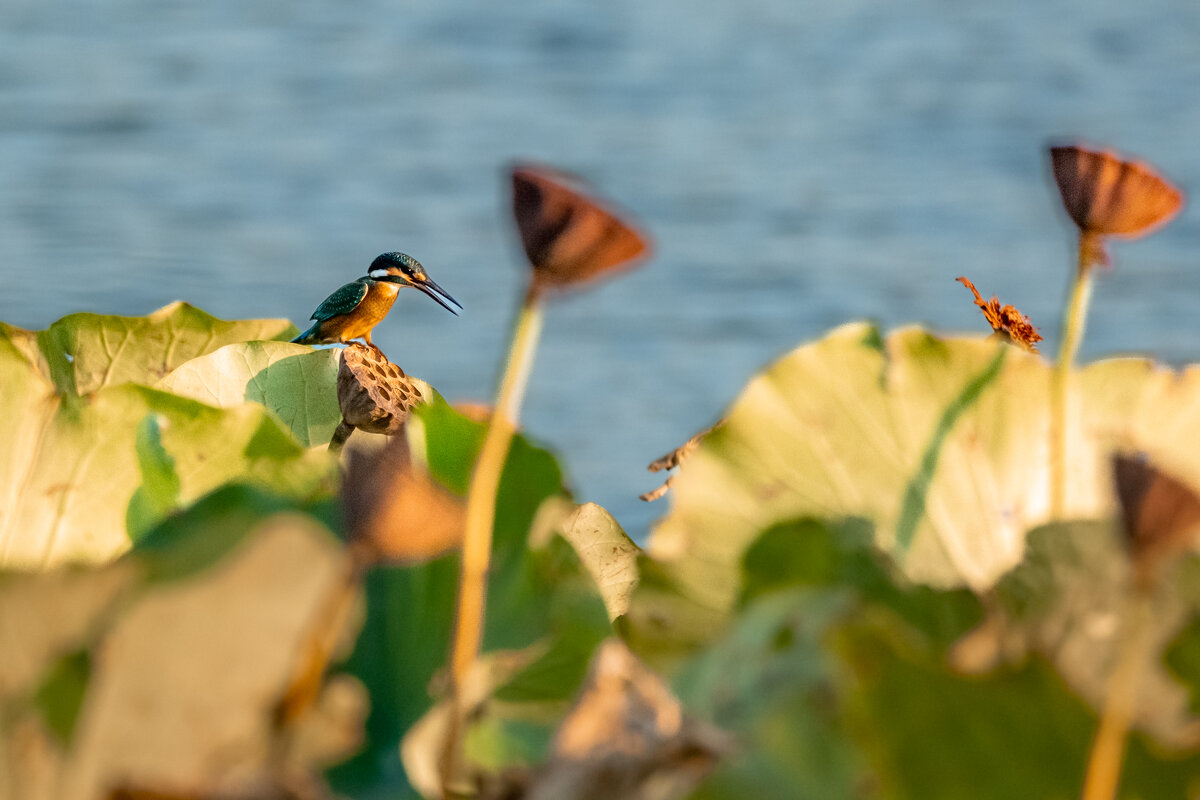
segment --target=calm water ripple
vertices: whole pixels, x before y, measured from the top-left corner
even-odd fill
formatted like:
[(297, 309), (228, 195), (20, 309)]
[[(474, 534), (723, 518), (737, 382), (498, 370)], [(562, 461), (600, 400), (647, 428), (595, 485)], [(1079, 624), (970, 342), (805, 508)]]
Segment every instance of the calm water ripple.
[[(534, 157), (582, 172), (641, 217), (657, 238), (658, 256), (646, 269), (552, 308), (525, 412), (529, 430), (561, 451), (578, 496), (605, 504), (639, 538), (666, 505), (644, 507), (634, 497), (655, 483), (643, 465), (716, 417), (754, 371), (793, 345), (847, 319), (875, 317), (888, 326), (923, 320), (945, 329), (981, 331), (983, 321), (954, 277), (964, 274), (1030, 314), (1053, 348), (1073, 243), (1047, 181), (1043, 145), (1052, 136), (1079, 135), (1151, 159), (1185, 188), (1199, 188), (1200, 5), (1182, 0), (960, 4), (940, 2), (654, 2), (403, 3), (233, 2), (183, 3), (8, 0), (0, 18), (0, 320), (36, 328), (76, 309), (139, 315), (180, 297), (223, 317), (286, 316), (300, 322), (333, 287), (361, 273), (375, 254), (396, 248), (415, 254), (467, 308), (458, 320), (416, 295), (404, 298), (374, 337), (395, 361), (454, 399), (489, 398), (521, 278), (500, 169), (514, 157)], [(1196, 216), (1190, 209), (1163, 234), (1115, 249), (1117, 269), (1098, 286), (1084, 356), (1143, 349), (1173, 361), (1200, 360)]]

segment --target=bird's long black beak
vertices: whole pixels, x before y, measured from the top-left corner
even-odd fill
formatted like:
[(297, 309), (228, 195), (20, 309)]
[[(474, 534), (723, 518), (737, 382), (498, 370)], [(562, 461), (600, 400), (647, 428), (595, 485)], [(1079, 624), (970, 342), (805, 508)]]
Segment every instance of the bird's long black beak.
[(457, 315), (457, 311), (446, 302), (452, 303), (460, 309), (462, 305), (436, 283), (427, 277), (414, 279), (411, 281), (412, 285), (430, 297), (451, 313)]

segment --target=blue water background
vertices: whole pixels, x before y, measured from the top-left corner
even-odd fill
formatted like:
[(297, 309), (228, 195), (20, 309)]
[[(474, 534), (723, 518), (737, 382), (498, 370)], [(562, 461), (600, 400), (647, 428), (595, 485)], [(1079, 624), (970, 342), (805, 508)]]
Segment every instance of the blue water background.
[[(642, 270), (553, 306), (525, 407), (526, 429), (561, 453), (577, 496), (607, 506), (638, 539), (666, 505), (645, 506), (635, 496), (656, 484), (643, 465), (716, 418), (755, 371), (794, 345), (844, 321), (870, 317), (889, 327), (916, 320), (947, 330), (985, 331), (982, 318), (955, 277), (962, 274), (1029, 314), (1055, 350), (1060, 307), (1072, 259), (1072, 236), (1048, 180), (1044, 145), (1055, 136), (1081, 136), (1152, 160), (1185, 189), (1200, 186), (1200, 4), (1178, 0), (977, 3), (756, 0), (737, 2), (344, 2), (210, 0), (203, 2), (7, 0), (0, 8), (0, 320), (37, 329), (74, 310), (138, 315), (183, 298), (221, 317), (284, 316), (301, 323), (321, 299), (387, 249), (411, 252), (466, 308), (456, 319), (415, 292), (405, 295), (374, 338), (405, 370), (429, 380), (451, 400), (490, 398), (524, 275), (508, 214), (503, 166), (516, 157), (541, 159), (582, 173), (641, 219), (657, 240), (657, 257)], [(1084, 356), (1145, 350), (1173, 362), (1200, 360), (1200, 238), (1193, 209), (1160, 234), (1115, 248), (1116, 269), (1097, 285)]]

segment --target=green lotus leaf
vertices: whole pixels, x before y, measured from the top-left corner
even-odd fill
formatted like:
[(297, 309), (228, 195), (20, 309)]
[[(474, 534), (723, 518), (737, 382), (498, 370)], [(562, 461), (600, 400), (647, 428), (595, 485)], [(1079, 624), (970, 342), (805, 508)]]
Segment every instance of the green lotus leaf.
[(833, 665), (822, 643), (823, 634), (849, 609), (846, 594), (793, 588), (766, 595), (745, 607), (730, 628), (685, 667), (675, 681), (675, 688), (688, 710), (734, 734), (739, 742), (738, 754), (723, 763), (694, 796), (700, 798), (771, 797), (822, 798), (853, 797), (866, 763), (839, 725), (838, 708), (831, 702)]
[[(1041, 358), (987, 339), (942, 339), (916, 327), (898, 330), (883, 340), (873, 325), (857, 323), (839, 327), (822, 340), (795, 349), (753, 379), (730, 409), (726, 422), (706, 438), (674, 478), (671, 511), (652, 533), (648, 548), (683, 596), (720, 617), (742, 590), (738, 569), (743, 553), (757, 535), (774, 524), (803, 517), (826, 519), (862, 518), (871, 526), (876, 546), (890, 554), (907, 578), (941, 587), (966, 586), (982, 592), (1023, 558), (1026, 531), (1049, 522), (1050, 365)], [(1161, 469), (1200, 487), (1200, 452), (1191, 444), (1200, 438), (1200, 368), (1174, 372), (1142, 358), (1100, 361), (1072, 373), (1068, 383), (1067, 492), (1064, 519), (1106, 519), (1115, 512), (1109, 456), (1117, 449), (1144, 450)]]
[[(748, 548), (742, 570), (748, 591), (738, 600), (735, 616), (677, 671), (676, 688), (690, 710), (731, 731), (742, 745), (740, 756), (726, 761), (695, 796), (714, 799), (753, 796), (840, 797), (853, 794), (852, 788), (871, 784), (885, 798), (1077, 797), (1097, 720), (1096, 703), (1109, 668), (1118, 627), (1113, 619), (1122, 599), (1111, 573), (1128, 569), (1112, 530), (1095, 522), (1050, 525), (1031, 532), (1026, 557), (983, 602), (968, 589), (941, 589), (908, 581), (873, 543), (861, 521), (831, 525), (810, 519), (775, 526)], [(1187, 693), (1155, 662), (1139, 691), (1138, 734), (1131, 739), (1121, 797), (1184, 797), (1200, 765), (1195, 719), (1187, 717)], [(1168, 574), (1155, 600), (1155, 641), (1173, 639), (1176, 652), (1195, 652), (1200, 630), (1179, 626), (1200, 609), (1195, 559), (1187, 559)]]
[[(521, 650), (528, 656), (494, 688), (497, 696), (487, 717), (476, 721), (488, 730), (485, 761), (493, 766), (508, 757), (530, 758), (531, 742), (546, 743), (564, 703), (582, 682), (594, 647), (612, 631), (592, 567), (600, 568), (599, 551), (586, 556), (560, 535), (530, 537), (549, 507), (558, 517), (565, 502), (561, 473), (553, 456), (518, 435), (512, 442), (498, 491), (483, 643), (485, 654)], [(421, 564), (376, 569), (366, 576), (368, 604), (365, 628), (347, 668), (368, 686), (373, 701), (364, 753), (333, 773), (335, 786), (345, 794), (361, 795), (385, 776), (402, 776), (397, 746), (405, 732), (435, 705), (436, 676), (446, 662), (457, 600), (458, 557), (455, 553)], [(469, 420), (436, 398), (413, 413), (418, 429), (424, 432), (424, 448), (431, 474), (452, 491), (465, 493), (485, 430), (482, 424)], [(394, 786), (391, 793), (397, 797), (415, 797), (412, 787)], [(592, 522), (608, 515), (597, 507)], [(543, 713), (548, 704), (559, 713)]]
[(290, 321), (282, 319), (223, 321), (183, 302), (174, 302), (142, 318), (78, 312), (62, 318), (43, 331), (31, 332), (5, 325), (0, 334), (14, 343), (27, 360), (52, 382), (60, 394), (86, 395), (105, 387), (127, 382), (151, 385), (188, 360), (210, 352), (226, 344), (248, 340), (285, 338), (294, 335), (296, 328)]
[[(173, 482), (178, 481), (177, 503), (187, 504), (229, 480), (245, 478), (303, 497), (328, 481), (336, 467), (322, 452), (307, 452), (264, 408), (251, 404), (225, 410), (130, 383), (102, 389), (85, 398), (55, 395), (43, 378), (8, 357), (0, 343), (0, 377), (7, 389), (0, 399), (0, 438), (10, 444), (0, 456), (0, 489), (5, 495), (0, 510), (0, 566), (19, 569), (43, 569), (67, 562), (94, 563), (109, 560), (130, 547), (130, 532), (126, 526), (130, 504), (144, 480), (143, 468), (162, 463), (150, 457), (146, 442), (139, 460), (137, 430), (151, 416), (158, 431), (154, 452), (171, 460), (175, 472), (158, 483), (174, 493)], [(145, 529), (174, 505), (137, 502), (133, 534)]]
[(147, 415), (137, 428), (135, 446), (142, 482), (131, 499), (126, 511), (126, 527), (131, 538), (138, 539), (154, 525), (179, 507), (181, 487), (174, 460), (162, 444), (162, 429), (158, 415)]
[(1169, 644), (1164, 655), (1164, 661), (1173, 676), (1184, 683), (1189, 693), (1189, 709), (1194, 714), (1200, 717), (1200, 616), (1192, 619), (1177, 638)]
[(286, 342), (248, 341), (228, 345), (186, 362), (164, 377), (156, 387), (218, 407), (227, 408), (255, 401), (270, 408), (305, 447), (328, 443), (341, 418), (336, 385), (341, 349), (318, 349)]
[[(1131, 560), (1117, 530), (1110, 455), (1119, 450), (1143, 451), (1162, 470), (1200, 487), (1200, 459), (1191, 444), (1200, 432), (1200, 369), (1172, 371), (1144, 359), (1109, 359), (1073, 371), (1068, 382), (1067, 510), (1056, 518), (1049, 506), (1050, 365), (1040, 358), (989, 340), (941, 339), (911, 327), (882, 338), (873, 327), (856, 323), (792, 352), (751, 381), (721, 426), (705, 438), (674, 479), (672, 508), (651, 539), (632, 606), (624, 619), (630, 640), (642, 654), (671, 669), (687, 706), (736, 733), (748, 755), (725, 764), (696, 794), (705, 799), (754, 795), (844, 796), (854, 787), (875, 786), (882, 797), (1077, 796), (1119, 642), (1130, 583)], [(1121, 796), (1186, 796), (1200, 762), (1195, 706), (1200, 604), (1197, 558), (1185, 558), (1165, 568), (1151, 602), (1148, 667), (1140, 684)]]
[(604, 508), (594, 503), (586, 503), (569, 508), (554, 528), (569, 542), (601, 594), (610, 618), (615, 619), (625, 614), (638, 579), (637, 560), (641, 550), (626, 534), (614, 517)]
[[(1130, 566), (1124, 541), (1113, 521), (1055, 524), (1030, 531), (1025, 560), (998, 582), (990, 598), (990, 614), (987, 621), (956, 647), (957, 660), (974, 671), (992, 661), (1014, 661), (1031, 652), (1051, 663), (1068, 686), (1095, 708), (1101, 708), (1118, 646), (1123, 637), (1122, 618), (1129, 601)], [(1144, 633), (1151, 649), (1150, 666), (1140, 678), (1134, 721), (1140, 729), (1153, 736), (1160, 746), (1185, 751), (1200, 751), (1200, 721), (1190, 707), (1190, 689), (1169, 671), (1163, 655), (1171, 648), (1200, 647), (1200, 631), (1187, 623), (1200, 617), (1200, 559), (1188, 558), (1169, 565), (1150, 601), (1152, 607)]]
[(38, 570), (64, 563), (94, 563), (108, 560), (127, 549), (131, 541), (167, 514), (230, 480), (247, 478), (302, 497), (329, 481), (335, 466), (323, 454), (307, 452), (267, 410), (252, 403), (224, 410), (137, 383), (157, 380), (164, 371), (227, 341), (247, 336), (286, 335), (291, 325), (283, 321), (223, 322), (184, 304), (173, 304), (146, 318), (105, 317), (86, 314), (71, 315), (38, 334), (4, 325), (0, 335), (0, 438), (7, 446), (0, 453), (0, 567)]

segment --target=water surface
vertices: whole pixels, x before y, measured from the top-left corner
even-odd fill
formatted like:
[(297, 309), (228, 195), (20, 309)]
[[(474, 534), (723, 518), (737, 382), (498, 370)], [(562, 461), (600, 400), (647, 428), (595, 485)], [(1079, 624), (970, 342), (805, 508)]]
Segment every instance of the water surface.
[[(490, 398), (523, 275), (507, 213), (503, 166), (516, 157), (541, 159), (582, 173), (641, 218), (657, 240), (657, 256), (643, 270), (552, 307), (524, 415), (529, 431), (561, 452), (577, 496), (606, 505), (639, 538), (666, 505), (644, 506), (635, 496), (656, 484), (643, 465), (717, 417), (753, 372), (786, 350), (840, 322), (871, 316), (888, 327), (919, 320), (947, 330), (985, 330), (959, 274), (1030, 314), (1054, 352), (1073, 239), (1047, 181), (1044, 145), (1052, 137), (1077, 134), (1151, 159), (1185, 188), (1199, 186), (1200, 4), (1172, 0), (963, 4), (934, 0), (822, 3), (789, 0), (487, 3), (295, 2), (8, 1), (0, 9), (0, 320), (37, 329), (74, 310), (140, 315), (183, 298), (221, 317), (286, 316), (300, 323), (330, 290), (361, 273), (378, 252), (399, 249), (413, 254), (467, 309), (456, 319), (415, 292), (403, 298), (373, 336), (394, 361), (454, 399)], [(1117, 269), (1098, 283), (1084, 356), (1142, 349), (1176, 362), (1200, 359), (1196, 216), (1189, 210), (1162, 234), (1115, 248)]]

